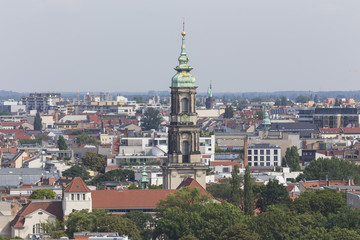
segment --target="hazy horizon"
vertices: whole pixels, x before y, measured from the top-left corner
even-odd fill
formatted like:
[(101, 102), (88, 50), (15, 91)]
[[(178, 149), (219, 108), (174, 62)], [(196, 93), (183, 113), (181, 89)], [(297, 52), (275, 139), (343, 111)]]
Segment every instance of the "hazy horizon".
[(359, 89), (357, 83), (360, 78), (360, 13), (360, 1), (352, 0), (345, 1), (325, 0), (312, 1), (308, 0), (296, 0), (292, 1), (280, 0), (259, 0), (210, 2), (205, 0), (176, 2), (163, 0), (143, 1), (58, 0), (52, 1), (28, 0), (12, 1), (0, 0), (0, 29), (2, 36), (0, 47), (0, 89), (17, 92), (76, 92), (79, 88), (80, 92), (127, 92), (168, 91), (180, 51), (182, 24), (183, 16), (186, 22), (186, 43), (190, 64), (195, 69), (191, 72), (197, 78), (198, 92), (205, 92), (211, 81), (215, 92), (241, 93), (246, 92), (308, 91), (352, 91)]

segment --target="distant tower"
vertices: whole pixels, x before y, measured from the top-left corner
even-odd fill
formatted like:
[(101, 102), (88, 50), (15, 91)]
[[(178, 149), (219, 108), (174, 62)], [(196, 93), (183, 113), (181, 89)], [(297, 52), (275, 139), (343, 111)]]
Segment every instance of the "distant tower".
[(206, 109), (212, 109), (213, 107), (213, 98), (212, 91), (212, 87), (211, 82), (207, 92), (206, 101)]
[(271, 123), (268, 112), (266, 111), (265, 111), (262, 123), (262, 126), (263, 130), (268, 131), (270, 130), (271, 124)]
[(196, 90), (195, 77), (189, 72), (193, 69), (188, 64), (188, 59), (185, 46), (185, 37), (186, 33), (182, 31), (182, 40), (181, 53), (179, 59), (179, 65), (174, 69), (178, 72), (173, 76), (171, 86), (171, 104), (170, 123), (168, 133), (168, 161), (162, 166), (163, 172), (163, 185), (164, 189), (176, 189), (185, 177), (190, 177), (196, 180), (202, 187), (206, 188), (205, 179), (207, 166), (201, 161), (200, 154), (199, 145), (200, 128), (197, 124), (196, 101)]
[(149, 181), (148, 176), (145, 170), (146, 170), (146, 167), (144, 162), (144, 164), (141, 180), (141, 189), (148, 189)]

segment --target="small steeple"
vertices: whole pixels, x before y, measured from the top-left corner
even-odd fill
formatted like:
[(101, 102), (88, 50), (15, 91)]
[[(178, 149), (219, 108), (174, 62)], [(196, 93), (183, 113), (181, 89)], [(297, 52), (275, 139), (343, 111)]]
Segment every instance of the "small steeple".
[(145, 163), (144, 163), (142, 175), (141, 180), (141, 189), (148, 189), (149, 179), (148, 181), (148, 176), (145, 170), (146, 170), (146, 168)]
[(185, 39), (186, 33), (184, 27), (185, 23), (183, 21), (183, 31), (181, 32), (182, 38), (181, 51), (180, 55), (178, 59), (179, 65), (174, 68), (178, 72), (173, 76), (172, 80), (172, 84), (171, 87), (196, 87), (195, 82), (195, 77), (191, 75), (190, 71), (192, 70), (192, 67), (188, 65), (189, 59), (187, 55), (185, 43)]
[(268, 112), (265, 110), (262, 123), (262, 126), (265, 131), (268, 131), (270, 129), (271, 125), (271, 123)]
[(212, 96), (212, 85), (211, 82), (207, 92), (207, 98), (213, 97)]

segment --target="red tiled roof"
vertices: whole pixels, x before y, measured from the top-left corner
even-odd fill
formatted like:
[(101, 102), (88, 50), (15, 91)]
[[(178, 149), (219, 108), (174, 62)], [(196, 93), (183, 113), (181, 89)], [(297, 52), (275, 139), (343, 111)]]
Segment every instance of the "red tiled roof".
[(191, 188), (192, 188), (196, 187), (200, 189), (202, 195), (203, 194), (207, 194), (212, 198), (214, 197), (204, 189), (195, 179), (188, 177), (177, 187), (178, 190), (182, 188), (182, 187), (186, 187), (187, 186)]
[(235, 167), (233, 166), (237, 165), (240, 167), (241, 167), (241, 163), (237, 161), (212, 161), (211, 163), (210, 161), (210, 166), (231, 166)]
[(319, 130), (321, 133), (328, 134), (339, 134), (341, 132), (341, 128), (319, 128)]
[(68, 185), (64, 190), (64, 192), (91, 192), (91, 191), (80, 177), (75, 177)]
[(121, 191), (113, 190), (96, 190), (92, 191), (92, 207), (95, 209), (155, 209), (160, 200), (165, 200), (167, 195), (175, 191), (176, 190), (155, 189), (150, 190), (125, 190)]
[(360, 133), (360, 128), (359, 127), (355, 128), (351, 128), (346, 127), (342, 128), (342, 129), (345, 134), (348, 133)]
[(22, 122), (2, 122), (1, 125), (4, 126), (18, 126), (24, 123)]
[(62, 202), (60, 201), (43, 201), (35, 202), (31, 201), (21, 209), (17, 214), (14, 219), (11, 223), (11, 226), (18, 227), (23, 227), (23, 226), (25, 222), (25, 217), (35, 211), (39, 209), (41, 209), (51, 214), (55, 215), (58, 219), (62, 219), (63, 215)]

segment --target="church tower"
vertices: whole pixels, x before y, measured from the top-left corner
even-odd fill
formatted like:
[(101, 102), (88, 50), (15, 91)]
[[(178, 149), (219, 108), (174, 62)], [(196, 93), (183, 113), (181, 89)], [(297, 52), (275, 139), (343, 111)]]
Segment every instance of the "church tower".
[(168, 128), (168, 161), (162, 166), (163, 172), (163, 183), (164, 189), (176, 189), (185, 177), (190, 177), (196, 180), (202, 187), (206, 188), (205, 181), (207, 166), (201, 162), (199, 147), (200, 128), (197, 124), (196, 101), (196, 90), (195, 77), (189, 72), (193, 69), (188, 64), (189, 59), (187, 56), (185, 45), (185, 37), (186, 33), (183, 30), (182, 35), (181, 55), (178, 59), (179, 65), (174, 69), (178, 72), (173, 76), (171, 84), (171, 105), (170, 124)]
[(206, 104), (206, 109), (212, 109), (213, 107), (213, 99), (212, 90), (212, 86), (211, 83), (208, 89), (206, 97), (206, 101), (205, 106)]

